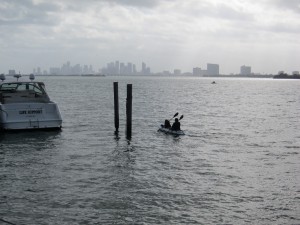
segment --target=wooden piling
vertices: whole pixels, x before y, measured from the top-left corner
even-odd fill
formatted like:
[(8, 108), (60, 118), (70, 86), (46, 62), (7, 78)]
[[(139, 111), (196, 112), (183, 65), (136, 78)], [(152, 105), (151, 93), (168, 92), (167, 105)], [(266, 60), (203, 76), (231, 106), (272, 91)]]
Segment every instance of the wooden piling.
[(126, 135), (127, 139), (131, 139), (132, 133), (132, 84), (127, 84), (127, 91), (126, 108)]
[(118, 88), (118, 82), (114, 82), (113, 84), (114, 88), (114, 120), (116, 132), (118, 132), (119, 126), (119, 105)]

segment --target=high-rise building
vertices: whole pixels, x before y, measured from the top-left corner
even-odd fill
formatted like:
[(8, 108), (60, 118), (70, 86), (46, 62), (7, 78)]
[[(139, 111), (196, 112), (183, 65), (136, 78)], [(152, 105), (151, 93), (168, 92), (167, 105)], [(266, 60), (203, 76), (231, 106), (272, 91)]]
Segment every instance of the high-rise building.
[(141, 72), (144, 76), (146, 73), (146, 69), (147, 71), (146, 64), (147, 63), (142, 62), (142, 68)]
[(208, 63), (207, 66), (207, 75), (211, 76), (214, 75), (219, 75), (219, 66), (218, 64), (214, 64)]
[(68, 75), (72, 74), (72, 71), (70, 62), (68, 61), (67, 63), (63, 64), (63, 66), (61, 68), (61, 74), (64, 75)]
[(8, 73), (8, 75), (16, 75), (16, 74), (15, 70), (9, 70)]
[(50, 75), (57, 75), (61, 74), (60, 68), (56, 67), (51, 67), (49, 70)]
[(104, 74), (115, 75), (121, 74), (119, 75), (132, 75), (141, 74), (145, 75), (150, 74), (150, 68), (148, 67), (146, 67), (146, 63), (143, 62), (142, 64), (142, 68), (140, 72), (137, 72), (137, 70), (136, 65), (130, 62), (129, 61), (126, 65), (124, 62), (114, 61), (116, 62), (107, 63), (107, 66), (103, 68), (99, 71)]
[(120, 74), (123, 75), (126, 73), (126, 68), (124, 63), (120, 63)]
[(93, 68), (92, 64), (91, 66), (90, 64), (89, 67), (88, 72), (92, 74), (93, 72), (94, 74)]
[(147, 67), (146, 69), (146, 73), (144, 74), (149, 75), (151, 74), (151, 70), (150, 67)]
[(198, 76), (202, 76), (203, 75), (202, 72), (201, 68), (197, 67), (196, 67), (194, 68), (193, 69), (193, 75)]
[(77, 75), (82, 74), (82, 70), (80, 64), (78, 64), (74, 65), (71, 69), (71, 73), (67, 74), (70, 75)]
[(127, 65), (127, 71), (126, 71), (128, 75), (132, 74), (133, 70), (132, 62), (131, 64), (130, 61)]
[(181, 70), (179, 69), (174, 69), (174, 75), (181, 75)]
[(120, 74), (120, 65), (119, 61), (115, 61), (115, 74), (118, 74), (116, 75)]
[(240, 75), (250, 75), (251, 73), (251, 68), (252, 67), (243, 65), (242, 67), (241, 65), (240, 71)]
[(165, 76), (170, 76), (171, 74), (171, 72), (167, 70), (166, 70), (161, 73)]
[(132, 73), (135, 74), (137, 73), (136, 66), (134, 63), (133, 66)]
[(88, 74), (89, 72), (88, 67), (89, 66), (85, 65), (83, 67), (83, 74)]

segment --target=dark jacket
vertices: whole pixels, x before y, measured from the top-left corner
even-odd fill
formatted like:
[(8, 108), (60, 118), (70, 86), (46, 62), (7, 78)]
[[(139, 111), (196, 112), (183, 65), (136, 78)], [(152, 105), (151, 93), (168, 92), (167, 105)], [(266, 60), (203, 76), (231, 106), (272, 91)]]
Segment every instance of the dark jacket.
[(173, 124), (171, 129), (176, 131), (181, 130), (180, 127), (180, 122), (177, 120), (179, 119), (175, 120), (175, 122)]
[(165, 122), (164, 127), (167, 128), (171, 128), (171, 124), (170, 124), (169, 120), (165, 120)]

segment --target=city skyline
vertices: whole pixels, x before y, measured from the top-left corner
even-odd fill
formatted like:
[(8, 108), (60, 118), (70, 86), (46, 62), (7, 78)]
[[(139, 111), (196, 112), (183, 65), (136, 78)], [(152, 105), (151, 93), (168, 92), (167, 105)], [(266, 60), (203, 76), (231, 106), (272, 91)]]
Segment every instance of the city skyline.
[[(206, 68), (197, 66), (192, 68), (188, 71), (184, 71), (179, 68), (175, 68), (170, 70), (166, 70), (154, 72), (151, 72), (151, 68), (143, 61), (141, 65), (139, 70), (135, 63), (129, 62), (125, 63), (118, 60), (107, 63), (106, 66), (99, 67), (98, 69), (94, 69), (94, 65), (87, 65), (79, 63), (73, 64), (69, 61), (65, 62), (60, 66), (52, 66), (48, 69), (39, 67), (35, 67), (31, 72), (27, 73), (23, 73), (12, 68), (9, 69), (7, 74), (12, 75), (20, 73), (23, 74), (48, 75), (80, 75), (93, 74), (116, 75), (151, 75), (155, 74), (166, 75), (188, 75), (203, 76), (226, 75), (272, 75), (271, 73), (261, 73), (258, 71), (253, 72), (251, 65), (243, 65), (239, 67), (239, 72), (226, 74), (220, 72), (220, 65), (213, 63), (207, 63)], [(273, 74), (273, 75), (282, 73), (293, 74), (299, 74), (299, 70), (288, 71), (280, 70)], [(6, 74), (6, 72), (2, 72), (0, 73)]]
[(116, 59), (123, 62), (131, 61), (140, 66), (143, 61), (150, 65), (152, 73), (163, 71), (171, 71), (175, 68), (179, 68), (183, 71), (190, 71), (194, 67), (203, 67), (208, 63), (220, 64), (220, 74), (240, 73), (240, 65), (251, 65), (252, 70), (264, 74), (274, 74), (280, 71), (299, 71), (300, 62), (297, 56), (300, 54), (300, 8), (298, 0), (264, 0), (260, 1), (244, 0), (232, 0), (228, 1), (218, 0), (173, 0), (148, 0), (142, 1), (128, 0), (124, 1), (118, 0), (88, 0), (84, 1), (76, 0), (64, 1), (28, 0), (24, 1), (10, 0), (1, 0), (0, 15), (1, 34), (0, 39), (0, 69), (1, 73), (13, 68), (24, 73), (30, 73), (33, 67), (49, 68), (67, 60), (74, 62), (91, 65), (95, 68), (106, 62), (110, 62)]

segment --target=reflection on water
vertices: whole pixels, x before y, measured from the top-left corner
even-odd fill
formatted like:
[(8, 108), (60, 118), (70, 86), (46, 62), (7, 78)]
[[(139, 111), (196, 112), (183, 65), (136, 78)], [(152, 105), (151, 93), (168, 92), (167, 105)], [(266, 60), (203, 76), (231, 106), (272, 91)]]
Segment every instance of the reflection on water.
[(27, 140), (31, 140), (32, 143), (34, 143), (34, 141), (39, 141), (55, 140), (58, 138), (62, 131), (60, 130), (31, 130), (29, 131), (23, 130), (21, 131), (10, 131), (2, 132), (0, 133), (0, 137), (1, 143), (6, 144), (12, 143), (16, 143), (17, 144), (16, 142), (20, 141), (24, 142), (24, 140), (29, 141)]
[[(0, 219), (16, 224), (274, 224), (299, 224), (299, 199), (300, 121), (299, 83), (268, 80), (244, 79), (216, 79), (217, 85), (211, 85), (212, 80), (208, 78), (126, 77), (83, 78), (79, 77), (45, 77), (46, 86), (52, 99), (58, 103), (64, 120), (62, 131), (38, 131), (0, 134)], [(158, 126), (165, 120), (173, 116), (175, 112), (185, 115), (180, 124), (186, 135), (177, 137), (157, 132)], [(133, 127), (131, 140), (126, 139), (125, 130), (126, 83), (133, 83)], [(118, 133), (114, 133), (113, 98), (113, 81), (119, 81), (120, 113), (120, 127)]]
[(61, 131), (16, 131), (12, 132), (5, 132), (0, 134), (0, 146), (4, 146), (0, 149), (5, 149), (9, 148), (11, 151), (15, 151), (15, 152), (24, 150), (29, 151), (42, 151), (46, 149), (50, 149), (54, 148), (58, 144), (61, 133)]

